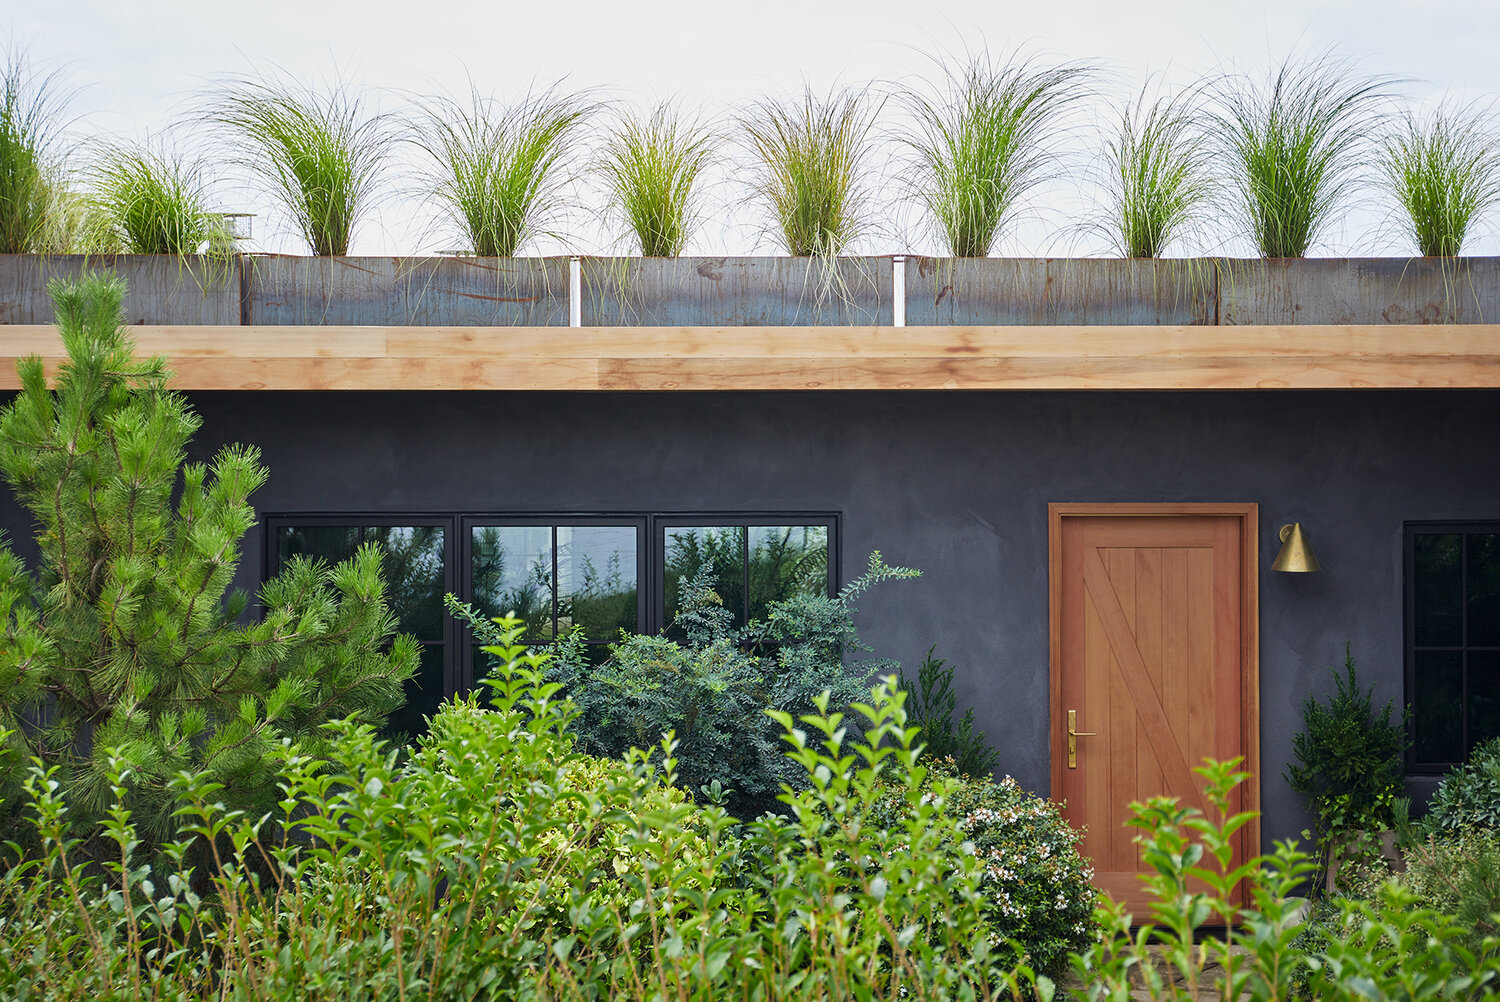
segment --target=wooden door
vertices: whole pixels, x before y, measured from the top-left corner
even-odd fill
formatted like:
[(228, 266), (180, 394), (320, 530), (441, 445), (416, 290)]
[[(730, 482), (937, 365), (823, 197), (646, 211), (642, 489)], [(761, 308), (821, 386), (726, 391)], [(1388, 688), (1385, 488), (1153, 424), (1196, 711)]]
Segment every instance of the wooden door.
[[(1252, 505), (1107, 505), (1055, 504), (1050, 506), (1051, 590), (1051, 763), (1053, 797), (1065, 801), (1068, 821), (1086, 831), (1080, 848), (1094, 863), (1096, 885), (1139, 917), (1148, 914), (1138, 875), (1141, 870), (1133, 828), (1125, 828), (1130, 802), (1165, 794), (1204, 810), (1200, 776), (1192, 771), (1206, 758), (1244, 757), (1253, 778), (1239, 788), (1233, 809), (1258, 809), (1258, 735), (1256, 506)], [(1242, 828), (1237, 860), (1258, 851), (1259, 825)], [(1093, 732), (1076, 738), (1076, 764), (1069, 765), (1068, 712), (1073, 710), (1076, 732)]]

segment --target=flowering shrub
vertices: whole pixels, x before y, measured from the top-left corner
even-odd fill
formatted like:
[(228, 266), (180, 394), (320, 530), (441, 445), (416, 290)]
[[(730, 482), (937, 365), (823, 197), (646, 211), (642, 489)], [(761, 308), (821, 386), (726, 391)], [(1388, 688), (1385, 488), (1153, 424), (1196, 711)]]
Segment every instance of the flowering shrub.
[(959, 827), (981, 865), (981, 907), (993, 948), (1013, 962), (1022, 961), (1037, 971), (1055, 973), (1066, 967), (1069, 953), (1085, 949), (1095, 934), (1094, 908), (1100, 899), (1090, 882), (1094, 871), (1077, 850), (1078, 833), (1070, 828), (1055, 803), (1027, 792), (1009, 775), (999, 782), (960, 776), (950, 759), (933, 764), (925, 786), (935, 781), (956, 784), (940, 806), (943, 814)]

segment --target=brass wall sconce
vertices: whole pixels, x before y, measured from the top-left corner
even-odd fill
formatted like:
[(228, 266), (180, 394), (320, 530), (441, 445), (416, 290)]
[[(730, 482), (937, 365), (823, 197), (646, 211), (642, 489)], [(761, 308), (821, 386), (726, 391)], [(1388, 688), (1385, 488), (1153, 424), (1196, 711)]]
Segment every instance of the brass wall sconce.
[(1272, 570), (1286, 572), (1321, 572), (1321, 566), (1306, 540), (1300, 523), (1294, 522), (1281, 527), (1279, 537), (1283, 545), (1272, 565)]

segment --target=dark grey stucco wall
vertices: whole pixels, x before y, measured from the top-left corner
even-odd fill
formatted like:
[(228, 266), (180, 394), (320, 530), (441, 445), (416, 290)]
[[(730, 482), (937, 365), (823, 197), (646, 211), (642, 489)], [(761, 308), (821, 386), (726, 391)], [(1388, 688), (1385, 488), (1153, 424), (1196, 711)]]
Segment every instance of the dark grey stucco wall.
[[(843, 579), (857, 575), (870, 549), (925, 570), (922, 580), (882, 586), (861, 602), (861, 629), (879, 652), (912, 664), (932, 644), (956, 665), (960, 701), (973, 706), (1006, 771), (1039, 792), (1047, 788), (1047, 502), (1052, 501), (1251, 501), (1260, 503), (1262, 775), (1266, 839), (1295, 835), (1307, 820), (1280, 778), (1305, 694), (1326, 692), (1347, 640), (1379, 698), (1402, 699), (1402, 530), (1405, 520), (1500, 518), (1500, 394), (1479, 391), (1197, 392), (1193, 393), (724, 393), (720, 394), (400, 393), (196, 393), (191, 398), (205, 420), (197, 448), (204, 455), (230, 440), (262, 447), (272, 478), (256, 499), (263, 512), (406, 511), (834, 510), (842, 513)], [(1316, 575), (1272, 574), (1278, 525), (1301, 520), (1326, 571)], [(0, 523), (15, 538), (27, 534), (22, 514), (4, 497)], [(247, 542), (244, 578), (258, 578), (262, 547), (258, 538)]]

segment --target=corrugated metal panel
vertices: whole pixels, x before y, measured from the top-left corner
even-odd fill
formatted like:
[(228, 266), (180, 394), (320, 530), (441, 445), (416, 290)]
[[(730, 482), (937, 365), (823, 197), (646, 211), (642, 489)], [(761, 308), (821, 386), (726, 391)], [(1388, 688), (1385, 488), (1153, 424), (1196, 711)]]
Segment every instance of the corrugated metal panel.
[(1449, 259), (1432, 258), (1296, 259), (1226, 259), (1219, 261), (1220, 323), (1241, 325), (1332, 324), (1437, 324), (1492, 323), (1500, 321), (1500, 259), (1490, 257)]
[(438, 258), (256, 256), (245, 259), (250, 278), (244, 323), (258, 325), (550, 326), (566, 326), (568, 305), (567, 258)]
[(128, 324), (238, 325), (240, 321), (241, 280), (239, 259), (140, 255), (0, 255), (0, 324), (48, 324), (54, 321), (53, 305), (47, 291), (48, 281), (54, 277), (71, 278), (88, 271), (113, 271), (128, 282), (123, 306)]
[(848, 257), (835, 259), (772, 257), (707, 258), (600, 258), (582, 260), (582, 325), (587, 326), (885, 326), (893, 323), (891, 258), (885, 257)]
[(908, 257), (906, 263), (906, 323), (911, 326), (1066, 325), (1199, 325), (1215, 323), (1216, 298), (1213, 262), (1204, 260), (1048, 259), (968, 259)]

